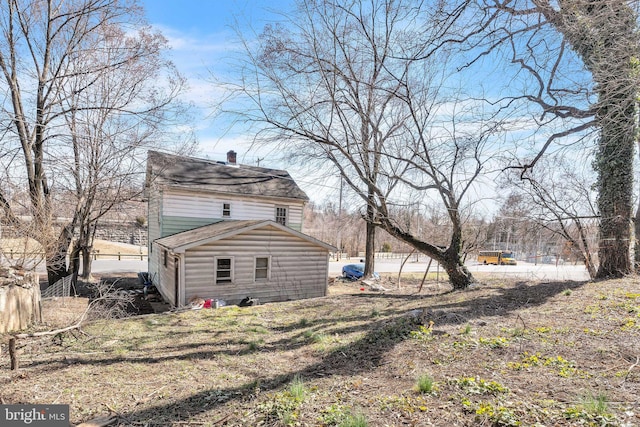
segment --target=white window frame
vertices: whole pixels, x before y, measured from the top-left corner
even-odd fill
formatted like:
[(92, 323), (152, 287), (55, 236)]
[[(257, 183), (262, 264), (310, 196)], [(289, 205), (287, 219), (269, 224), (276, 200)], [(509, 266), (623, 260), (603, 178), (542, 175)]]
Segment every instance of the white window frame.
[[(254, 259), (254, 282), (260, 282), (269, 281), (271, 278), (271, 256), (267, 255), (268, 256), (255, 256)], [(256, 273), (258, 268), (257, 263), (258, 259), (267, 259), (266, 277), (262, 278), (258, 278)]]
[[(275, 222), (287, 226), (288, 224), (288, 218), (289, 214), (287, 206), (276, 206), (275, 209)], [(283, 210), (284, 212), (284, 217), (280, 216), (282, 215), (277, 215), (279, 214), (279, 210)], [(278, 220), (280, 219), (278, 218), (284, 218), (284, 224)]]
[[(231, 202), (223, 202), (222, 205), (222, 217), (225, 218), (231, 218), (231, 208), (232, 210)], [(225, 206), (228, 206), (228, 209), (225, 209)], [(225, 212), (227, 212), (227, 215), (225, 215)]]
[[(234, 280), (234, 256), (215, 256), (214, 259), (213, 269), (214, 271), (214, 285), (219, 285), (223, 286), (233, 284)], [(230, 259), (230, 281), (218, 282), (218, 260), (223, 259)]]

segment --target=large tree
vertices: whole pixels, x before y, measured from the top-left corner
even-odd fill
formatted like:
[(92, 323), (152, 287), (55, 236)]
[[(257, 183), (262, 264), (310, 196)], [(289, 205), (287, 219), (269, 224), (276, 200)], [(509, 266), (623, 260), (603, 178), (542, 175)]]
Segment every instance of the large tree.
[(634, 7), (635, 2), (622, 0), (507, 0), (503, 1), (479, 0), (479, 7), (485, 14), (480, 33), (485, 39), (475, 47), (482, 46), (478, 58), (500, 46), (506, 47), (510, 64), (518, 67), (530, 80), (521, 98), (538, 106), (539, 119), (552, 133), (535, 156), (522, 164), (524, 170), (532, 168), (552, 145), (560, 141), (579, 141), (589, 130), (597, 141), (594, 165), (597, 172), (598, 212), (600, 216), (599, 265), (597, 276), (601, 278), (622, 276), (631, 272), (630, 245), (632, 212), (633, 158), (637, 129), (637, 109), (639, 77), (638, 69), (639, 47), (638, 16)]
[[(123, 173), (134, 160), (131, 155), (140, 144), (157, 125), (161, 113), (175, 96), (178, 80), (163, 79), (172, 73), (168, 63), (160, 60), (166, 41), (144, 27), (138, 7), (131, 1), (109, 0), (4, 0), (0, 5), (0, 71), (3, 77), (0, 88), (6, 95), (0, 119), (6, 130), (2, 147), (13, 155), (3, 157), (3, 166), (15, 172), (13, 180), (21, 180), (29, 193), (28, 212), (31, 218), (31, 235), (45, 247), (49, 284), (67, 274), (66, 255), (74, 234), (80, 226), (82, 246), (89, 226), (96, 221), (96, 201), (103, 197), (112, 197), (128, 178)], [(6, 218), (16, 221), (15, 208), (2, 186), (0, 197)], [(53, 223), (62, 212), (70, 216), (60, 224)], [(103, 211), (111, 202), (105, 201), (99, 211)], [(118, 175), (120, 184), (111, 185)]]
[[(96, 63), (120, 63), (108, 72), (89, 76), (79, 73), (60, 91), (61, 103), (68, 112), (64, 117), (69, 133), (57, 153), (57, 159), (62, 168), (53, 167), (63, 177), (70, 177), (65, 186), (75, 197), (75, 217), (77, 225), (71, 258), (71, 270), (76, 273), (81, 263), (83, 278), (90, 278), (93, 240), (98, 222), (107, 214), (127, 201), (141, 197), (144, 168), (140, 159), (145, 159), (148, 148), (161, 146), (161, 131), (181, 110), (174, 98), (183, 85), (181, 79), (161, 54), (167, 41), (160, 35), (142, 27), (133, 37), (120, 28), (109, 26), (95, 31), (109, 31), (108, 35), (94, 38), (101, 45), (87, 51), (74, 65), (78, 70), (89, 69)], [(158, 89), (159, 74), (164, 72), (171, 77), (162, 91)]]
[[(363, 218), (438, 261), (446, 269), (453, 287), (462, 290), (475, 280), (462, 261), (464, 208), (474, 184), (487, 160), (483, 148), (501, 128), (497, 117), (486, 120), (481, 101), (461, 102), (456, 97), (457, 91), (449, 92), (444, 83), (453, 69), (447, 65), (448, 52), (441, 49), (463, 8), (448, 9), (441, 3), (421, 3), (397, 1), (298, 1), (298, 10), (285, 25), (265, 27), (257, 44), (247, 44), (248, 67), (254, 74), (246, 76), (240, 88), (255, 108), (246, 108), (243, 112), (247, 118), (264, 125), (264, 133), (283, 144), (282, 148), (304, 159), (328, 161), (339, 170), (346, 184), (363, 201)], [(394, 214), (402, 206), (429, 206), (437, 200), (447, 213), (447, 244), (440, 245), (411, 233)]]

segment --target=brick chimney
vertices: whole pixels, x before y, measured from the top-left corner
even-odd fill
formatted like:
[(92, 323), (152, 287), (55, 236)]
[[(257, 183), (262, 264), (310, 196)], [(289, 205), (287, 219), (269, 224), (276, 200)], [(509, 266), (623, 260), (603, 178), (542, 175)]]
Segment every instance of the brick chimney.
[(231, 150), (227, 152), (227, 163), (231, 165), (236, 165), (236, 152), (232, 150)]

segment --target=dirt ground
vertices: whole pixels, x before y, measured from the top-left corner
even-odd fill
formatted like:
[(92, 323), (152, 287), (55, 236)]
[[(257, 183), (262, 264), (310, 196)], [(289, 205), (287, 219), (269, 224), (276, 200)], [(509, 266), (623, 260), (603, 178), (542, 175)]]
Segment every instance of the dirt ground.
[[(539, 282), (492, 280), (468, 290), (452, 292), (447, 284), (430, 282), (417, 294), (417, 281), (405, 281), (399, 290), (392, 279), (384, 279), (385, 292), (375, 292), (361, 282), (333, 284), (328, 297), (242, 308), (186, 310), (119, 319), (92, 321), (76, 332), (53, 337), (19, 340), (20, 369), (9, 372), (7, 357), (0, 358), (0, 400), (5, 403), (69, 403), (73, 423), (104, 415), (114, 415), (119, 426), (608, 426), (640, 426), (640, 287), (636, 278), (600, 282)], [(54, 327), (53, 313), (60, 317), (66, 308), (59, 305), (44, 305), (47, 327)], [(83, 309), (81, 301), (65, 301), (69, 313)]]

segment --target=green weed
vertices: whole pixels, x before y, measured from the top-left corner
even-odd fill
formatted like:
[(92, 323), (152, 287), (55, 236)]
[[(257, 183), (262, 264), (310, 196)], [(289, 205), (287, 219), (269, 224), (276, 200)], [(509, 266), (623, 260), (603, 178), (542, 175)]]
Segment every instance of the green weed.
[(566, 378), (577, 376), (582, 378), (586, 378), (590, 376), (587, 372), (581, 371), (575, 367), (575, 363), (565, 359), (561, 356), (549, 357), (543, 357), (540, 353), (532, 354), (525, 352), (520, 362), (509, 362), (506, 364), (508, 368), (515, 370), (521, 370), (539, 366), (554, 368), (559, 376)]
[(354, 415), (348, 415), (346, 419), (339, 424), (339, 427), (367, 427), (368, 423), (365, 416), (359, 413)]
[(289, 392), (293, 398), (299, 401), (303, 401), (307, 392), (305, 385), (302, 379), (299, 375), (295, 375), (289, 387)]
[(257, 409), (264, 415), (265, 421), (272, 422), (278, 421), (287, 426), (296, 424), (298, 416), (298, 408), (304, 401), (307, 391), (302, 380), (296, 375), (287, 390), (273, 394), (269, 400), (258, 405)]
[(270, 332), (265, 328), (261, 326), (254, 326), (250, 328), (249, 327), (248, 331), (253, 332), (257, 334), (266, 334)]
[(324, 343), (328, 341), (329, 339), (327, 335), (326, 334), (312, 331), (305, 331), (304, 336), (310, 342), (318, 344), (319, 343)]
[(598, 305), (589, 305), (585, 307), (586, 308), (582, 311), (586, 314), (597, 314), (601, 309), (602, 308)]
[(512, 337), (524, 337), (526, 332), (526, 329), (517, 327), (515, 328), (513, 328), (508, 331)]
[(580, 404), (567, 408), (564, 412), (565, 419), (582, 420), (581, 425), (586, 421), (588, 425), (609, 426), (616, 425), (614, 415), (609, 412), (608, 400), (605, 394), (601, 394), (595, 395), (589, 394), (582, 397)]
[(328, 407), (322, 410), (321, 413), (322, 414), (320, 420), (323, 425), (330, 426), (336, 426), (345, 420), (351, 413), (349, 406), (338, 404), (333, 404)]
[(410, 331), (410, 337), (417, 340), (422, 341), (429, 341), (433, 340), (432, 329), (433, 322), (428, 326), (420, 325), (417, 331), (415, 330)]
[(428, 410), (425, 399), (422, 395), (404, 396), (390, 396), (382, 398), (381, 407), (382, 411), (391, 410), (396, 410), (408, 414), (412, 414), (418, 412), (425, 412)]
[(471, 343), (467, 341), (454, 341), (452, 344), (453, 348), (459, 350), (463, 350), (467, 348), (471, 345)]
[(635, 318), (626, 318), (620, 328), (623, 331), (627, 331), (635, 328), (636, 326), (636, 322)]
[(434, 392), (436, 388), (436, 384), (433, 379), (430, 375), (424, 374), (419, 377), (415, 387), (418, 392), (426, 394), (429, 394)]
[(494, 426), (520, 426), (521, 422), (516, 417), (513, 411), (508, 408), (501, 406), (496, 406), (487, 402), (481, 402), (475, 410), (476, 420), (480, 422), (487, 420), (491, 421)]
[(495, 381), (488, 381), (480, 378), (464, 377), (465, 378), (455, 379), (452, 382), (469, 394), (491, 394), (496, 395), (502, 393), (508, 393), (510, 390), (506, 387)]
[(492, 349), (508, 347), (509, 343), (508, 339), (503, 337), (485, 338), (480, 337), (478, 341), (480, 343), (479, 344), (492, 348)]
[(350, 427), (367, 427), (368, 423), (364, 415), (360, 413), (353, 414), (350, 408), (344, 405), (334, 404), (322, 411), (321, 423), (325, 426)]
[(583, 407), (589, 412), (598, 415), (608, 415), (608, 400), (606, 395), (602, 394), (594, 395), (590, 394), (583, 397), (582, 402)]
[(249, 341), (247, 345), (247, 351), (252, 352), (258, 351), (264, 342), (263, 340), (251, 340), (253, 341)]

